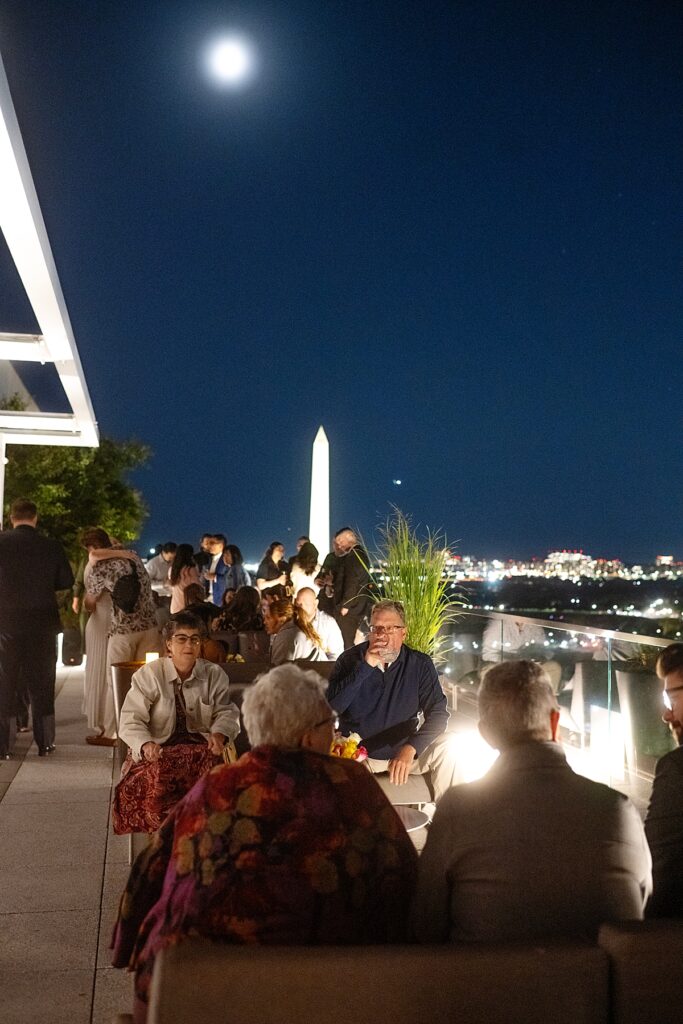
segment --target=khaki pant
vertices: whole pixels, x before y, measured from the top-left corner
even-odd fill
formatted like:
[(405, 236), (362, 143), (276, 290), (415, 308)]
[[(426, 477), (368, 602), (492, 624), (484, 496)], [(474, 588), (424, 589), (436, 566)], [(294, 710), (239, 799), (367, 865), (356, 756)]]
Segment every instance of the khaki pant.
[[(433, 794), (433, 799), (435, 803), (449, 789), (463, 780), (458, 777), (457, 758), (457, 736), (452, 733), (444, 733), (435, 740), (419, 755), (415, 758), (410, 770), (410, 774), (430, 774), (428, 782)], [(369, 758), (364, 763), (373, 774), (387, 773), (389, 760)], [(401, 786), (391, 786), (391, 791), (400, 796)], [(388, 792), (388, 785), (383, 785), (384, 792)]]

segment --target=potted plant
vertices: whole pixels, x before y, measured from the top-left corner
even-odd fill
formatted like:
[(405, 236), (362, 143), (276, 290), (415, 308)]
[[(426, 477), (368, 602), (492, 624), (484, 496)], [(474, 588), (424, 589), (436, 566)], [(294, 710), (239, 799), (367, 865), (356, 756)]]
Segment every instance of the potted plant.
[(380, 531), (380, 539), (375, 556), (380, 569), (380, 592), (373, 597), (375, 601), (386, 599), (400, 601), (405, 608), (407, 629), (406, 642), (408, 646), (429, 655), (438, 666), (445, 660), (445, 629), (458, 615), (457, 606), (463, 603), (458, 594), (454, 596), (451, 583), (445, 571), (448, 554), (445, 536), (426, 530), (421, 539), (414, 529), (408, 517), (395, 507), (392, 514)]

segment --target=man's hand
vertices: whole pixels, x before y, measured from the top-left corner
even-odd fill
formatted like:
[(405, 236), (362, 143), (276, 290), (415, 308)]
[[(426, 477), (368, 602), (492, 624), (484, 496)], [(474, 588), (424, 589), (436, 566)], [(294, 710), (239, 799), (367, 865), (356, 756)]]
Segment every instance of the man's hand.
[(344, 607), (340, 609), (340, 613), (343, 617), (347, 615), (349, 610), (348, 607)]
[(145, 760), (151, 763), (158, 761), (161, 757), (163, 753), (162, 747), (154, 741), (149, 741), (141, 746), (141, 751)]
[(389, 779), (393, 784), (402, 785), (406, 783), (416, 754), (415, 748), (410, 743), (403, 746), (395, 757), (389, 761), (388, 766)]
[(225, 737), (219, 733), (211, 733), (208, 740), (209, 751), (217, 756), (222, 756), (225, 743)]
[[(370, 665), (376, 667), (384, 663), (384, 655), (388, 648), (389, 642), (387, 635), (379, 635), (371, 633), (370, 636), (368, 648), (365, 655), (365, 661)], [(342, 615), (343, 613), (349, 609), (342, 609)]]

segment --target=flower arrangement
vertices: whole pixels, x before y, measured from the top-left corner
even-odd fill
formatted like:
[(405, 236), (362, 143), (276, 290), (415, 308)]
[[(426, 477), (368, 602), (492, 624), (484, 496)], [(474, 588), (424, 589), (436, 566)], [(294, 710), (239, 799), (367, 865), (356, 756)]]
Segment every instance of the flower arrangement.
[(346, 737), (337, 732), (334, 739), (331, 750), (331, 755), (347, 759), (351, 759), (361, 762), (368, 758), (368, 752), (361, 744), (361, 738), (359, 734), (353, 733)]

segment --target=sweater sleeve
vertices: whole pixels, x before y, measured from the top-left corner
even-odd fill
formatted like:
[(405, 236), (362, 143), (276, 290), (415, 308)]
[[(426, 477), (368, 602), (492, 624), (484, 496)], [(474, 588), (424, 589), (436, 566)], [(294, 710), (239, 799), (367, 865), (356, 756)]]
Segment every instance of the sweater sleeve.
[(408, 741), (416, 750), (416, 756), (420, 755), (436, 738), (446, 731), (450, 715), (448, 710), (446, 697), (441, 687), (436, 669), (431, 659), (425, 657), (421, 659), (419, 683), (419, 704), (424, 717), (424, 723), (413, 737)]
[(377, 669), (367, 663), (363, 657), (359, 657), (357, 651), (352, 650), (342, 655), (337, 661), (330, 678), (327, 694), (328, 701), (334, 710), (342, 715), (358, 695), (363, 685)]

